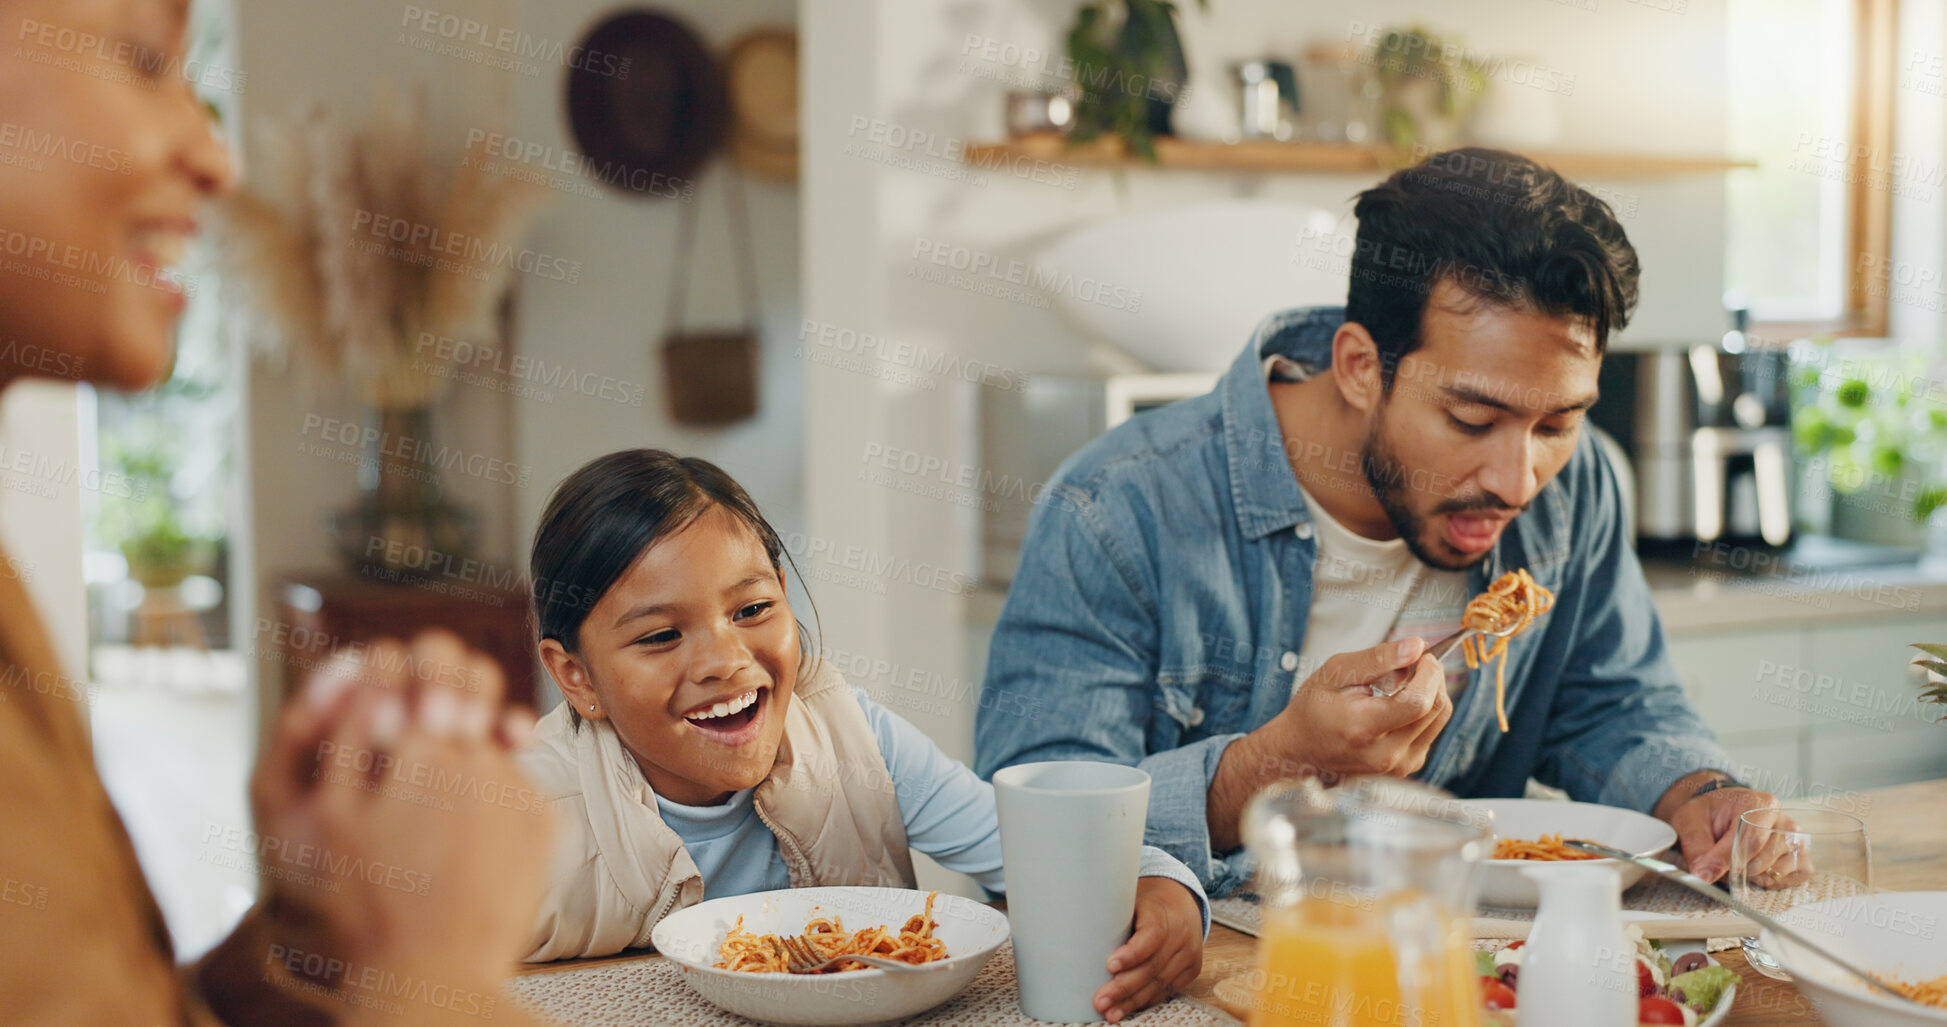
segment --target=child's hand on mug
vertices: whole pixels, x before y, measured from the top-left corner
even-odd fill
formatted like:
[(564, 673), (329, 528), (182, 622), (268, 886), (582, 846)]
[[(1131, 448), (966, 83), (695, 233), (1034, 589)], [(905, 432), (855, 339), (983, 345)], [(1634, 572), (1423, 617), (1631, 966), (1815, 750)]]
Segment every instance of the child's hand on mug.
[(1138, 880), (1133, 933), (1127, 942), (1113, 952), (1106, 967), (1115, 976), (1096, 993), (1092, 1004), (1111, 1023), (1166, 999), (1195, 980), (1201, 969), (1204, 940), (1201, 908), (1189, 889), (1175, 881), (1160, 877), (1143, 877)]

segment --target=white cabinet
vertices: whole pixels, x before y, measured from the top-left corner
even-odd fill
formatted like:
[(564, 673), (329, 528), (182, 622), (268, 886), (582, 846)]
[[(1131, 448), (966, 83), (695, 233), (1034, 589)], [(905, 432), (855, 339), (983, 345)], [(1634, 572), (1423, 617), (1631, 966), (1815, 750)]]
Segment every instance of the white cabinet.
[(1806, 714), (1815, 728), (1807, 777), (1836, 789), (1855, 790), (1947, 775), (1947, 724), (1934, 723), (1942, 708), (1918, 702), (1920, 677), (1910, 664), (1915, 652), (1908, 643), (1931, 640), (1943, 634), (1940, 622), (1897, 618), (1891, 623), (1810, 627), (1804, 637), (1812, 697)]
[(1815, 790), (1823, 788), (1835, 793), (1853, 792), (1922, 780), (1947, 777), (1947, 725), (1941, 725), (1931, 732), (1906, 732), (1898, 735), (1874, 737), (1825, 735), (1813, 737), (1808, 778)]
[(1804, 724), (1790, 687), (1780, 685), (1780, 667), (1794, 667), (1802, 663), (1800, 633), (1793, 629), (1728, 633), (1671, 640), (1670, 648), (1686, 693), (1713, 728), (1723, 735), (1798, 729)]
[(1941, 711), (1918, 703), (1917, 679), (1907, 670), (1913, 651), (1906, 644), (1946, 635), (1938, 617), (1909, 615), (1850, 621), (1810, 620), (1742, 630), (1675, 634), (1669, 648), (1687, 693), (1753, 784), (1784, 796), (1824, 796), (1947, 775), (1947, 724), (1932, 723)]
[(1749, 733), (1720, 736), (1720, 740), (1735, 763), (1734, 771), (1740, 779), (1756, 787), (1779, 795), (1800, 796), (1807, 792), (1803, 770), (1806, 764), (1807, 741), (1802, 731)]

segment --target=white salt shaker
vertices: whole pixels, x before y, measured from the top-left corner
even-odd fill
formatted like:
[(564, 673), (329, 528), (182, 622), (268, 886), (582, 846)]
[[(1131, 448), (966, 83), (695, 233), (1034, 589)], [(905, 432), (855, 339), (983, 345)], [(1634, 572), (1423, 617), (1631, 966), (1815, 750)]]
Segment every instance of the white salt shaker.
[(1535, 921), (1525, 947), (1518, 988), (1520, 1017), (1523, 1024), (1572, 1025), (1579, 1027), (1633, 1027), (1637, 1023), (1638, 995), (1634, 945), (1626, 934), (1620, 915), (1618, 868), (1607, 863), (1571, 862), (1522, 869), (1538, 886), (1541, 895)]

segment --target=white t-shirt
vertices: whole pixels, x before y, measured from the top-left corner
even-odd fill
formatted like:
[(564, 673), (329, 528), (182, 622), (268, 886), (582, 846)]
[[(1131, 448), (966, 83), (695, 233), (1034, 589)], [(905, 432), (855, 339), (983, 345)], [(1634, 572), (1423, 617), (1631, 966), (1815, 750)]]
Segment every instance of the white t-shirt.
[[(1370, 648), (1386, 641), (1414, 635), (1435, 642), (1459, 630), (1468, 592), (1467, 572), (1435, 569), (1419, 561), (1401, 538), (1373, 541), (1336, 522), (1301, 484), (1300, 489), (1310, 513), (1317, 549), (1314, 566), (1312, 599), (1293, 683), (1294, 690), (1330, 656)], [(1286, 358), (1272, 355), (1264, 362), (1268, 382), (1303, 381), (1310, 375), (1310, 368)], [(1443, 661), (1449, 694), (1456, 696), (1467, 686), (1468, 674), (1463, 654), (1458, 647)]]
[[(1313, 571), (1313, 588), (1306, 629), (1293, 684), (1294, 690), (1331, 656), (1372, 647), (1389, 640), (1416, 635), (1434, 642), (1459, 630), (1468, 588), (1466, 572), (1434, 569), (1417, 560), (1402, 538), (1382, 541), (1365, 538), (1336, 521), (1300, 486), (1308, 507), (1317, 548)], [(1467, 667), (1458, 648), (1444, 662), (1449, 693), (1456, 696), (1467, 685)]]

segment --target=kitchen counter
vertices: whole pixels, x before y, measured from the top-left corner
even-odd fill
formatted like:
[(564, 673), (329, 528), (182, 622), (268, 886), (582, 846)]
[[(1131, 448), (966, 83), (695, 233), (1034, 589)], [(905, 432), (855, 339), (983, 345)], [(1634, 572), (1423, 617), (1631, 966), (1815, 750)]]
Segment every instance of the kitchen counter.
[(1754, 574), (1731, 566), (1729, 560), (1674, 561), (1646, 560), (1643, 568), (1667, 634), (1674, 636), (1766, 626), (1779, 627), (1802, 623), (1921, 618), (1947, 619), (1947, 559), (1935, 557), (1917, 563), (1820, 569), (1789, 575)]
[[(1643, 567), (1667, 635), (1675, 637), (1764, 626), (1790, 626), (1810, 622), (1836, 622), (1893, 617), (1947, 619), (1947, 558), (1936, 557), (1917, 563), (1822, 570), (1791, 576), (1753, 574), (1726, 566), (1678, 560), (1646, 559)], [(969, 598), (968, 621), (991, 631), (1006, 595), (1006, 589), (985, 584)]]

